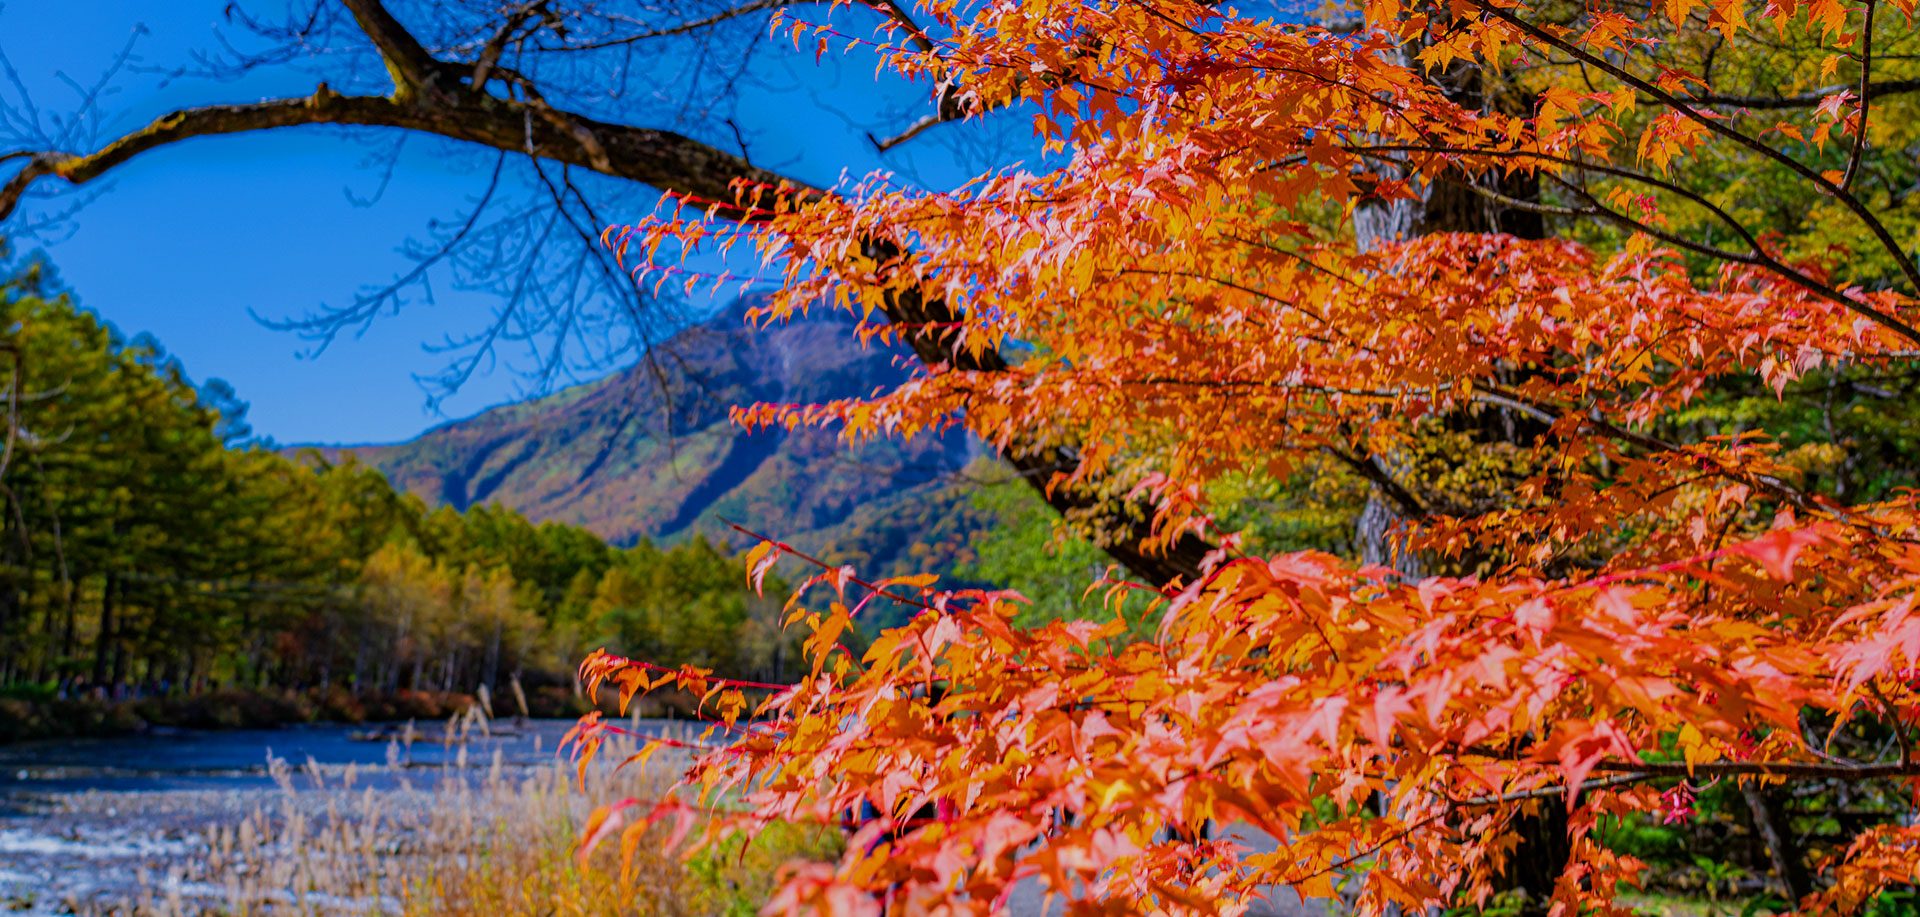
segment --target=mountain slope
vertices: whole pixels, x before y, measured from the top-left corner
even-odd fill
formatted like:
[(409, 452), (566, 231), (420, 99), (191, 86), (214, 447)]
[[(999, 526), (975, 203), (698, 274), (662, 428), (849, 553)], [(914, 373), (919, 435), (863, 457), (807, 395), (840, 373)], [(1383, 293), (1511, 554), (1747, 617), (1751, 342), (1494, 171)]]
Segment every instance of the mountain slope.
[(663, 346), (653, 371), (642, 365), (538, 400), (502, 407), (438, 427), (407, 443), (321, 449), (331, 459), (350, 453), (385, 472), (395, 485), (435, 503), (460, 508), (493, 501), (519, 510), (536, 521), (555, 520), (581, 525), (616, 543), (726, 532), (717, 514), (796, 545), (885, 570), (905, 561), (911, 519), (953, 529), (954, 544), (964, 544), (971, 514), (948, 478), (978, 452), (964, 437), (876, 443), (849, 450), (828, 430), (744, 433), (727, 420), (728, 406), (759, 401), (808, 403), (868, 394), (905, 377), (894, 351), (862, 348), (850, 337), (845, 315), (821, 313), (763, 329), (748, 328), (740, 305), (677, 335)]

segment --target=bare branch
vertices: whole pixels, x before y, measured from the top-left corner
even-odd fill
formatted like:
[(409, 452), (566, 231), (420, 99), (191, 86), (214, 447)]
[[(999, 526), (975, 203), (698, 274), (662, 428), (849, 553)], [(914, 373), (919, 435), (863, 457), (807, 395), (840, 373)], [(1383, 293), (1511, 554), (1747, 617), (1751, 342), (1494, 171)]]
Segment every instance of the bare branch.
[(1757, 110), (1771, 110), (1815, 107), (1827, 98), (1851, 88), (1860, 93), (1863, 100), (1880, 97), (1920, 91), (1920, 78), (1871, 83), (1864, 81), (1857, 87), (1845, 85), (1832, 85), (1792, 96), (1753, 96), (1707, 95), (1693, 96), (1686, 99), (1689, 103), (1698, 106), (1741, 108)]
[(311, 97), (189, 109), (171, 113), (91, 154), (80, 156), (52, 152), (36, 154), (0, 190), (0, 220), (10, 215), (27, 187), (41, 177), (59, 177), (74, 185), (85, 184), (146, 151), (190, 138), (316, 124), (376, 126), (413, 130), (502, 150), (522, 150), (530, 140), (543, 157), (718, 203), (720, 216), (751, 216), (733, 203), (735, 180), (812, 190), (804, 184), (749, 165), (738, 157), (670, 131), (619, 125), (555, 111), (547, 106), (468, 94), (455, 106), (421, 106), (399, 98), (338, 95), (322, 84)]
[(1910, 340), (1920, 344), (1920, 331), (1897, 317), (1854, 298), (1768, 254), (1755, 236), (1731, 214), (1702, 196), (1676, 184), (1629, 170), (1548, 154), (1523, 151), (1484, 150), (1461, 147), (1403, 145), (1347, 146), (1347, 151), (1366, 157), (1378, 153), (1407, 152), (1544, 162), (1604, 174), (1662, 189), (1683, 197), (1709, 211), (1751, 245), (1751, 251), (1744, 254), (1706, 246), (1662, 230), (1605, 207), (1583, 189), (1549, 172), (1547, 177), (1588, 201), (1591, 207), (1577, 212), (1612, 221), (1696, 252), (1735, 263), (1749, 264), (1766, 268), (1806, 290), (1883, 325)]
[(1901, 763), (1911, 765), (1915, 763), (1914, 751), (1906, 724), (1902, 719), (1899, 712), (1887, 698), (1875, 682), (1867, 681), (1867, 687), (1880, 705), (1897, 738), (1901, 754)]
[[(1448, 800), (1454, 807), (1483, 807), (1537, 799), (1565, 797), (1569, 788), (1561, 784), (1529, 790), (1496, 795), (1477, 796), (1462, 800)], [(1664, 775), (1642, 772), (1585, 781), (1577, 786), (1576, 792), (1580, 794), (1605, 789), (1634, 784), (1660, 778)]]
[(475, 90), (484, 91), (490, 74), (513, 35), (529, 17), (546, 6), (549, 0), (529, 0), (511, 13), (483, 47), (475, 65), (470, 84)]
[(917, 46), (923, 51), (931, 54), (936, 51), (936, 47), (928, 36), (914, 21), (906, 9), (896, 0), (877, 0), (873, 5), (875, 9), (882, 11), (908, 31)]
[(1394, 479), (1380, 463), (1377, 456), (1369, 454), (1359, 457), (1328, 446), (1324, 450), (1376, 486), (1408, 516), (1421, 517), (1428, 515), (1430, 511), (1407, 488)]
[(1869, 86), (1872, 69), (1873, 23), (1878, 0), (1865, 0), (1864, 25), (1861, 34), (1862, 49), (1858, 113), (1855, 142), (1839, 186), (1842, 191), (1848, 191), (1856, 178), (1867, 142), (1870, 101), (1866, 94)]
[(503, 150), (494, 166), (484, 192), (460, 227), (433, 251), (417, 259), (414, 268), (380, 288), (357, 295), (353, 308), (338, 311), (323, 320), (275, 320), (254, 314), (255, 320), (273, 330), (301, 332), (310, 339), (321, 341), (315, 353), (323, 351), (341, 328), (354, 324), (366, 328), (388, 302), (397, 303), (405, 288), (425, 282), (429, 270), (452, 254), (473, 230), (498, 189), (507, 154)]
[(878, 138), (869, 132), (867, 136), (879, 152), (884, 153), (913, 139), (928, 129), (949, 120), (937, 112), (925, 116), (899, 133), (884, 139)]
[(1480, 0), (1474, 0), (1475, 6), (1544, 44), (1557, 49), (1649, 95), (1708, 130), (1778, 163), (1813, 184), (1816, 188), (1832, 195), (1851, 211), (1893, 258), (1912, 290), (1920, 291), (1920, 269), (1883, 223), (1857, 198), (1839, 185), (1795, 158), (1727, 125), (1724, 120), (1701, 112), (1692, 105), (1615, 64), (1518, 17), (1510, 11)]
[(421, 90), (433, 95), (440, 65), (417, 39), (395, 19), (380, 0), (342, 0), (362, 30), (375, 45), (396, 87), (396, 99), (404, 99)]
[[(758, 12), (814, 3), (830, 3), (834, 0), (748, 0), (740, 4), (698, 19), (601, 40), (572, 43), (543, 49), (568, 52), (597, 50), (634, 44), (649, 40), (683, 35), (709, 28)], [(859, 0), (864, 5), (871, 6), (884, 13), (878, 6), (865, 0)]]
[[(9, 216), (28, 187), (42, 177), (57, 177), (79, 186), (152, 149), (190, 138), (316, 124), (375, 126), (415, 131), (504, 151), (515, 151), (671, 192), (707, 208), (717, 217), (749, 221), (763, 218), (765, 212), (739, 202), (740, 189), (783, 187), (810, 198), (824, 191), (750, 164), (744, 158), (670, 131), (610, 123), (548, 105), (531, 79), (496, 63), (487, 72), (519, 89), (524, 99), (501, 98), (462, 83), (451, 66), (433, 58), (376, 0), (343, 0), (380, 52), (396, 84), (391, 96), (341, 95), (322, 84), (311, 97), (189, 109), (172, 113), (87, 155), (38, 152), (0, 188), (0, 220)], [(1025, 441), (1009, 449), (1005, 457), (1054, 508), (1064, 513), (1095, 513), (1117, 532), (1105, 550), (1136, 575), (1157, 585), (1197, 577), (1213, 546), (1192, 533), (1183, 533), (1165, 548), (1157, 547), (1150, 505), (1117, 504), (1090, 488), (1051, 486), (1056, 477), (1080, 464), (1069, 448)], [(964, 371), (1000, 371), (1008, 365), (997, 351), (975, 355), (948, 339), (960, 316), (950, 304), (909, 289), (888, 293), (884, 310), (889, 320), (908, 329), (903, 336), (923, 361)], [(885, 272), (902, 268), (904, 251), (896, 241), (878, 236), (861, 241), (866, 252)], [(958, 103), (951, 91), (942, 98)]]
[(1594, 770), (1606, 772), (1629, 772), (1651, 777), (1665, 776), (1676, 777), (1704, 776), (1765, 777), (1858, 780), (1920, 776), (1920, 764), (1904, 761), (1869, 764), (1834, 764), (1820, 763), (1725, 761), (1693, 763), (1655, 763), (1602, 760), (1593, 765)]

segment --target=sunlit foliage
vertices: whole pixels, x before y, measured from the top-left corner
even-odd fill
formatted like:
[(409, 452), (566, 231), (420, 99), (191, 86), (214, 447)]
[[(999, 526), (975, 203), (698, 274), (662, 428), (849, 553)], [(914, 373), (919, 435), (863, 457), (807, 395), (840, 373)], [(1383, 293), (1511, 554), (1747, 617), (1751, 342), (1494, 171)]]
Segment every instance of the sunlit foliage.
[[(750, 806), (732, 829), (876, 808), (838, 864), (796, 869), (775, 907), (848, 913), (990, 912), (1021, 879), (1037, 878), (1081, 912), (1236, 913), (1271, 886), (1350, 897), (1363, 915), (1487, 903), (1518, 856), (1522, 823), (1558, 804), (1568, 853), (1551, 886), (1555, 914), (1618, 914), (1646, 864), (1600, 841), (1602, 823), (1685, 816), (1706, 784), (1880, 784), (1900, 806), (1822, 853), (1817, 886), (1780, 871), (1801, 913), (1854, 912), (1920, 875), (1914, 811), (1920, 564), (1912, 471), (1871, 460), (1880, 478), (1838, 486), (1849, 446), (1835, 425), (1810, 438), (1806, 412), (1764, 409), (1808, 387), (1903, 372), (1918, 348), (1907, 126), (1877, 94), (1913, 80), (1913, 5), (1669, 1), (1651, 6), (1368, 0), (1323, 21), (1181, 0), (972, 4), (932, 0), (918, 6), (928, 32), (895, 21), (875, 39), (883, 65), (956, 91), (973, 115), (1020, 103), (1058, 158), (937, 193), (874, 175), (826, 193), (738, 184), (739, 222), (694, 199), (609, 236), (642, 276), (675, 247), (751, 250), (778, 288), (765, 321), (826, 303), (872, 319), (864, 335), (913, 341), (930, 365), (897, 389), (828, 404), (742, 406), (748, 426), (835, 424), (852, 440), (963, 426), (1005, 451), (1042, 438), (1074, 450), (1055, 487), (1125, 482), (1152, 501), (1161, 543), (1198, 532), (1218, 546), (1200, 579), (1112, 592), (1157, 598), (1154, 641), (1118, 642), (1124, 621), (1021, 626), (1019, 604), (1003, 594), (936, 592), (924, 578), (875, 582), (830, 566), (802, 586), (789, 619), (806, 627), (811, 674), (758, 708), (707, 672), (649, 673), (620, 657), (590, 656), (585, 671), (631, 694), (677, 683), (715, 691), (716, 745), (687, 772), (686, 784)], [(1247, 556), (1216, 514), (1220, 485), (1253, 476), (1289, 481), (1331, 459), (1395, 509), (1391, 566), (1315, 550)], [(836, 641), (865, 607), (893, 602), (917, 612), (854, 659)], [(784, 33), (829, 52), (853, 41), (795, 10)], [(1259, 854), (1206, 822), (1247, 824), (1282, 840), (1278, 852)], [(1842, 754), (1833, 736), (1864, 731), (1886, 737), (1888, 752)], [(1355, 219), (1356, 232), (1301, 215), (1299, 201), (1329, 202)], [(750, 579), (786, 549), (771, 541), (749, 556)], [(1429, 226), (1442, 205), (1491, 215)], [(685, 812), (663, 804), (637, 826)]]

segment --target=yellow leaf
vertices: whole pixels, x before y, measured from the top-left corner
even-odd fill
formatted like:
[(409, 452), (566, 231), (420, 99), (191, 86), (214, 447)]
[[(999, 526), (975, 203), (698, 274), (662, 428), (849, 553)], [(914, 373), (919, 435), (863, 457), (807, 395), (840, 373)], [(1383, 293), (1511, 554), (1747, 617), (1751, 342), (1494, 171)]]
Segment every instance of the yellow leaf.
[(1696, 764), (1714, 760), (1719, 756), (1709, 747), (1703, 734), (1693, 724), (1686, 724), (1679, 731), (1677, 741), (1691, 775)]

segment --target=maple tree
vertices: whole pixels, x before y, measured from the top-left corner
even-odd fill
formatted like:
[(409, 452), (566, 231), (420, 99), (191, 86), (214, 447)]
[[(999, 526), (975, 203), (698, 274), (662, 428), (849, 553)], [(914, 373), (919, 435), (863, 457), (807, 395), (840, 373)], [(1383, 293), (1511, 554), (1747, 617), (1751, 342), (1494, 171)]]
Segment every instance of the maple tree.
[[(882, 585), (922, 613), (855, 663), (834, 638), (878, 599), (844, 570), (809, 584), (846, 590), (817, 612), (798, 605), (818, 668), (748, 723), (745, 685), (601, 656), (588, 669), (631, 692), (684, 681), (717, 693), (725, 745), (697, 763), (689, 784), (736, 791), (750, 809), (713, 830), (749, 830), (768, 819), (833, 819), (862, 799), (885, 811), (839, 864), (796, 873), (783, 901), (869, 911), (878, 901), (987, 909), (1018, 875), (1040, 876), (1086, 909), (1224, 908), (1275, 881), (1315, 893), (1352, 872), (1363, 909), (1480, 900), (1513, 864), (1518, 824), (1559, 804), (1568, 856), (1550, 858), (1559, 906), (1605, 911), (1640, 866), (1593, 840), (1602, 818), (1685, 809), (1689, 788), (1714, 781), (1892, 781), (1910, 795), (1916, 625), (1909, 614), (1911, 500), (1895, 489), (1815, 487), (1842, 442), (1790, 442), (1787, 421), (1701, 422), (1727, 390), (1756, 380), (1774, 394), (1891, 371), (1913, 355), (1912, 10), (1902, 3), (1370, 4), (1323, 18), (1172, 2), (876, 5), (881, 34), (849, 36), (788, 13), (793, 38), (825, 53), (850, 45), (932, 85), (937, 121), (1030, 114), (1064, 166), (997, 172), (949, 194), (868, 181), (811, 189), (682, 135), (613, 123), (542, 90), (541, 55), (584, 53), (575, 30), (599, 5), (530, 4), (423, 42), (376, 0), (343, 2), (394, 83), (392, 95), (337, 94), (181, 111), (87, 155), (9, 149), (23, 164), (0, 189), (0, 214), (43, 178), (87, 183), (145, 151), (189, 137), (302, 124), (350, 124), (436, 134), (562, 164), (554, 189), (577, 197), (566, 168), (671, 188), (688, 206), (620, 236), (630, 263), (645, 264), (682, 242), (758, 251), (782, 284), (768, 318), (825, 302), (870, 316), (869, 336), (907, 342), (929, 368), (903, 388), (863, 402), (746, 409), (747, 423), (842, 423), (855, 438), (964, 424), (988, 439), (1061, 510), (1113, 520), (1102, 547), (1164, 596), (1157, 642), (1119, 646), (1098, 623), (1015, 629), (1013, 597), (940, 593), (920, 579)], [(1236, 474), (1328, 471), (1366, 482), (1359, 562), (1313, 553), (1251, 558), (1210, 520), (1212, 487)], [(1852, 840), (1802, 907), (1849, 909), (1911, 874), (1915, 833), (1896, 817)], [(1229, 837), (1161, 827), (1244, 820), (1289, 842), (1277, 855), (1248, 856)], [(1869, 727), (1898, 742), (1896, 760), (1832, 760), (1826, 735)], [(746, 1), (713, 14), (728, 21), (771, 5)]]
[[(1343, 881), (1362, 913), (1486, 902), (1514, 852), (1518, 820), (1563, 803), (1568, 857), (1554, 878), (1554, 912), (1617, 913), (1645, 866), (1596, 840), (1603, 819), (1679, 814), (1705, 782), (1897, 781), (1911, 808), (1920, 785), (1920, 633), (1915, 497), (1899, 488), (1845, 501), (1808, 483), (1814, 457), (1770, 431), (1680, 423), (1728, 380), (1755, 379), (1778, 395), (1810, 374), (1891, 369), (1917, 354), (1911, 231), (1890, 228), (1862, 162), (1885, 139), (1877, 68), (1911, 42), (1912, 4), (1670, 2), (1639, 8), (1472, 0), (1426, 5), (1368, 1), (1351, 29), (1176, 0), (1039, 0), (1020, 4), (921, 3), (929, 31), (892, 21), (870, 40), (791, 12), (783, 23), (795, 41), (865, 48), (973, 115), (1023, 105), (1057, 157), (1053, 169), (997, 171), (950, 193), (903, 187), (878, 174), (827, 193), (780, 183), (736, 182), (728, 198), (691, 197), (609, 237), (642, 276), (670, 276), (661, 254), (707, 247), (750, 249), (777, 285), (762, 320), (823, 305), (860, 313), (868, 340), (910, 342), (927, 366), (898, 389), (830, 404), (742, 406), (746, 426), (835, 424), (851, 439), (965, 427), (1010, 454), (1037, 440), (1074, 455), (1052, 487), (1125, 479), (1154, 506), (1147, 555), (1193, 538), (1215, 546), (1195, 576), (1106, 586), (1115, 605), (1146, 591), (1159, 618), (1156, 640), (1119, 642), (1124, 620), (1015, 627), (1019, 596), (938, 589), (932, 576), (870, 582), (825, 565), (795, 593), (788, 619), (806, 628), (813, 676), (793, 686), (747, 685), (599, 653), (582, 670), (628, 695), (678, 685), (707, 694), (720, 721), (684, 779), (703, 805), (722, 806), (708, 837), (876, 807), (838, 863), (796, 866), (774, 906), (852, 913), (995, 910), (1020, 880), (1035, 877), (1081, 912), (1236, 912), (1272, 885), (1326, 897)], [(1309, 551), (1250, 557), (1210, 516), (1209, 485), (1251, 468), (1282, 477), (1331, 456), (1395, 507), (1387, 566)], [(1907, 810), (1837, 849), (1796, 910), (1855, 912), (1886, 887), (1920, 881), (1920, 832)], [(1695, 182), (1698, 164), (1734, 160), (1785, 173), (1832, 220), (1824, 248), (1785, 238)], [(1795, 49), (1798, 85), (1845, 81), (1791, 105), (1731, 98), (1715, 83), (1714, 54)], [(632, 801), (598, 816), (585, 843), (674, 817), (688, 831), (698, 804)], [(837, 641), (874, 602), (906, 603), (918, 613), (854, 660)], [(1865, 725), (1891, 736), (1896, 756), (1866, 761), (1832, 754), (1832, 736)], [(1440, 200), (1493, 208), (1476, 231), (1430, 231)], [(1481, 454), (1453, 468), (1460, 480), (1410, 483), (1408, 471), (1445, 448)], [(1281, 839), (1278, 851), (1257, 854), (1205, 822), (1244, 823)], [(1597, 222), (1589, 238), (1548, 237), (1527, 215)], [(1355, 214), (1352, 233), (1301, 218), (1303, 202)], [(755, 582), (787, 548), (767, 539), (747, 559)], [(610, 726), (589, 719), (577, 737), (589, 755)], [(779, 689), (756, 709), (742, 689)]]

